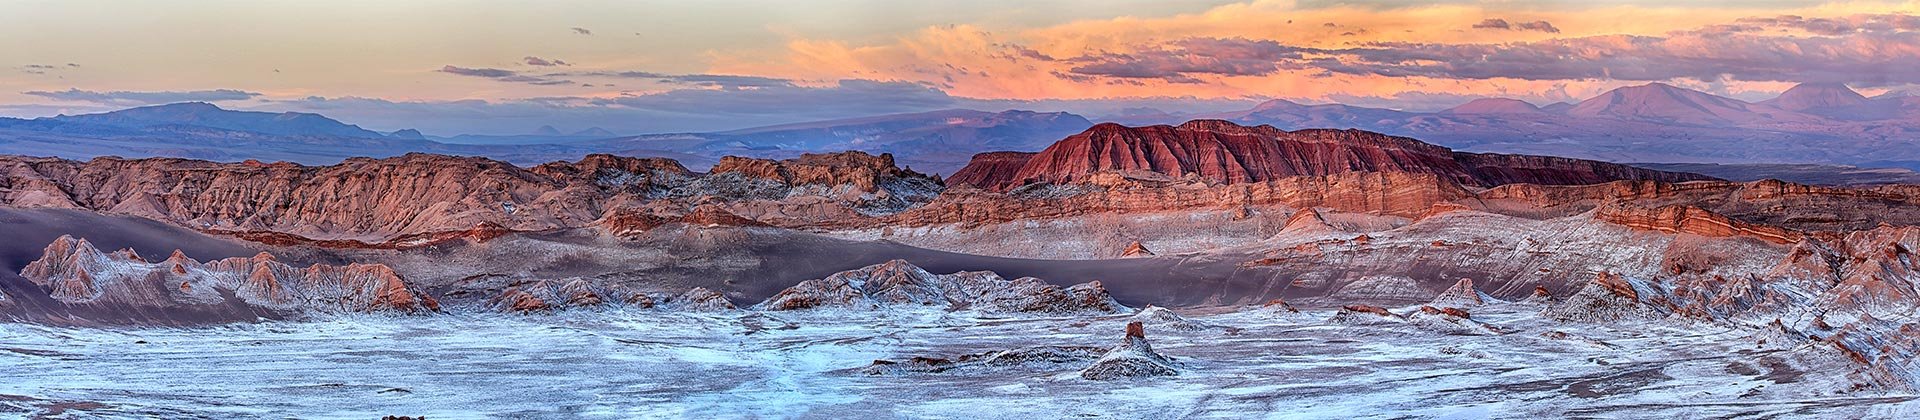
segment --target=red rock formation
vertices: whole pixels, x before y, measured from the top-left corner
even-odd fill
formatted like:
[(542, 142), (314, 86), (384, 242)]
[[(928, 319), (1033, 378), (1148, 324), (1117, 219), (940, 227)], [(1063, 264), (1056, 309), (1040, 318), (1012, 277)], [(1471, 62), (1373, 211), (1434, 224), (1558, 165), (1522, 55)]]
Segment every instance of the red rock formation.
[(1437, 315), (1443, 315), (1460, 318), (1470, 318), (1471, 316), (1467, 310), (1453, 307), (1443, 307), (1437, 308), (1433, 306), (1422, 305), (1419, 309), (1422, 313)]
[(1764, 180), (1744, 183), (1716, 181), (1674, 183), (1647, 181), (1621, 181), (1595, 185), (1561, 186), (1514, 184), (1496, 187), (1476, 194), (1476, 204), (1492, 212), (1527, 217), (1559, 217), (1583, 213), (1615, 202), (1650, 208), (1672, 205), (1692, 205), (1736, 220), (1786, 228), (1805, 232), (1863, 230), (1884, 223), (1907, 225), (1920, 223), (1920, 185), (1896, 185), (1865, 187), (1823, 187)]
[(1467, 211), (1472, 209), (1468, 206), (1457, 203), (1448, 202), (1444, 203), (1436, 203), (1426, 212), (1415, 219), (1423, 219), (1457, 211)]
[(1445, 182), (1429, 174), (1373, 172), (1285, 178), (1265, 182), (1223, 185), (1149, 182), (1110, 175), (1098, 175), (1091, 178), (1090, 183), (1057, 193), (1049, 191), (1019, 191), (999, 193), (973, 189), (950, 189), (931, 202), (917, 208), (867, 222), (897, 226), (912, 226), (951, 223), (977, 225), (1022, 220), (1109, 213), (1157, 212), (1190, 209), (1213, 209), (1281, 205), (1294, 208), (1322, 207), (1348, 212), (1381, 214), (1411, 217), (1422, 214), (1435, 204), (1470, 198), (1473, 194), (1455, 183)]
[(1435, 306), (1453, 308), (1466, 308), (1477, 307), (1485, 304), (1492, 298), (1475, 289), (1473, 280), (1466, 278), (1462, 278), (1451, 287), (1434, 298), (1429, 304)]
[(1263, 304), (1263, 307), (1273, 311), (1291, 313), (1299, 313), (1300, 311), (1283, 299), (1273, 299)]
[(1329, 323), (1356, 325), (1377, 324), (1398, 324), (1408, 320), (1404, 317), (1393, 313), (1384, 308), (1370, 305), (1353, 304), (1344, 306), (1328, 319)]
[(930, 199), (941, 188), (934, 179), (893, 166), (892, 156), (847, 152), (778, 161), (730, 158), (708, 176), (691, 173), (672, 160), (591, 155), (577, 162), (556, 162), (525, 169), (485, 158), (414, 154), (385, 159), (352, 158), (333, 166), (308, 166), (284, 163), (256, 166), (168, 158), (136, 159), (100, 158), (85, 162), (46, 158), (0, 156), (0, 206), (75, 208), (142, 217), (269, 244), (361, 248), (413, 247), (463, 239), (486, 240), (508, 232), (548, 230), (586, 226), (615, 209), (664, 203), (685, 215), (701, 204), (723, 204), (736, 214), (761, 202), (779, 203), (777, 211), (757, 210), (753, 214), (785, 221), (798, 213), (798, 225), (821, 221), (805, 219), (856, 219), (899, 210)]
[(1653, 171), (1600, 162), (1548, 157), (1460, 153), (1412, 139), (1356, 130), (1303, 130), (1290, 132), (1267, 126), (1247, 127), (1220, 120), (1194, 120), (1178, 126), (1127, 127), (1110, 123), (1097, 125), (1080, 134), (1069, 137), (1032, 156), (1009, 177), (1003, 173), (1020, 157), (1006, 154), (981, 154), (953, 180), (993, 190), (1005, 190), (1029, 183), (1080, 183), (1099, 173), (1196, 179), (1226, 184), (1259, 182), (1298, 176), (1319, 176), (1355, 172), (1397, 172), (1433, 174), (1452, 183), (1488, 186), (1520, 182), (1554, 184), (1583, 184), (1625, 179), (1675, 181), (1711, 179), (1703, 176)]
[(1146, 338), (1143, 323), (1135, 321), (1127, 324), (1122, 342), (1093, 363), (1080, 371), (1080, 377), (1091, 380), (1110, 380), (1149, 376), (1173, 376), (1179, 374), (1178, 361), (1155, 352)]
[(1683, 205), (1674, 205), (1657, 208), (1647, 208), (1628, 205), (1604, 205), (1593, 214), (1595, 219), (1632, 228), (1675, 234), (1683, 233), (1712, 237), (1749, 237), (1779, 244), (1791, 244), (1801, 239), (1803, 235), (1787, 229), (1738, 221), (1698, 207)]
[(1120, 257), (1145, 257), (1154, 256), (1155, 254), (1138, 241), (1133, 241), (1121, 252)]
[(968, 165), (950, 175), (946, 180), (951, 185), (987, 186), (1013, 184), (1018, 173), (1036, 153), (1030, 152), (988, 152), (974, 155)]
[(1377, 306), (1365, 305), (1346, 305), (1341, 310), (1346, 311), (1364, 313), (1369, 313), (1381, 316), (1385, 316), (1389, 317), (1394, 315), (1385, 309)]
[(788, 186), (811, 185), (849, 185), (860, 191), (874, 191), (891, 178), (924, 178), (925, 176), (896, 166), (892, 154), (871, 155), (859, 152), (843, 152), (826, 154), (803, 154), (797, 158), (777, 161), (729, 156), (725, 157), (709, 171), (710, 175), (733, 174), (748, 178), (774, 181)]

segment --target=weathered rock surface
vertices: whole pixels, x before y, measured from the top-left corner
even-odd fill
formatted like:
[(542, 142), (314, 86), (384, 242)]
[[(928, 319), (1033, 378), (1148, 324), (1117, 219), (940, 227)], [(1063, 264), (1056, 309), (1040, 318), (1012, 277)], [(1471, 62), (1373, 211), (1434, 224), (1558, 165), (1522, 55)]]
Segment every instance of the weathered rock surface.
[(524, 313), (551, 312), (555, 310), (571, 308), (595, 308), (607, 306), (626, 306), (640, 308), (653, 307), (652, 297), (615, 285), (609, 285), (583, 278), (571, 278), (559, 280), (539, 280), (513, 284), (499, 294), (489, 300), (488, 306), (499, 311)]
[(1196, 331), (1217, 328), (1211, 325), (1190, 320), (1166, 308), (1152, 305), (1148, 305), (1135, 313), (1129, 318), (1136, 322), (1159, 329), (1164, 329), (1186, 331)]
[(165, 261), (147, 262), (129, 249), (105, 254), (83, 239), (64, 236), (47, 246), (42, 258), (26, 266), (20, 275), (45, 289), (51, 298), (69, 305), (95, 305), (157, 311), (238, 305), (289, 315), (312, 312), (430, 312), (440, 310), (437, 300), (410, 287), (392, 269), (379, 264), (315, 265), (300, 269), (280, 262), (265, 252), (250, 258), (231, 258), (205, 262), (195, 261), (177, 250)]
[(1434, 298), (1429, 302), (1430, 306), (1445, 308), (1457, 308), (1468, 309), (1499, 301), (1476, 289), (1472, 279), (1462, 278), (1451, 287)]
[(1420, 307), (1405, 316), (1409, 325), (1422, 330), (1443, 334), (1456, 335), (1496, 335), (1504, 333), (1500, 328), (1473, 320), (1469, 312), (1463, 309), (1448, 307), (1438, 307), (1429, 305)]
[(1610, 322), (1624, 320), (1643, 320), (1660, 318), (1672, 313), (1674, 306), (1650, 285), (1642, 281), (1636, 281), (1611, 273), (1603, 272), (1596, 275), (1592, 281), (1555, 306), (1543, 311), (1543, 315), (1556, 320), (1579, 322)]
[(1655, 208), (1615, 205), (1601, 207), (1593, 212), (1596, 219), (1632, 228), (1650, 230), (1666, 233), (1683, 233), (1714, 237), (1750, 237), (1779, 244), (1790, 244), (1800, 239), (1802, 234), (1787, 229), (1738, 221), (1698, 207), (1687, 205), (1672, 205)]
[(875, 309), (883, 307), (916, 306), (956, 310), (970, 310), (988, 313), (1086, 314), (1110, 314), (1129, 310), (1112, 299), (1100, 282), (1094, 281), (1061, 288), (1030, 277), (1008, 280), (990, 272), (975, 271), (936, 275), (902, 260), (893, 261), (838, 273), (822, 279), (804, 281), (756, 305), (753, 309), (777, 311), (822, 308)]
[(996, 373), (1011, 369), (1052, 370), (1063, 365), (1087, 363), (1102, 356), (1107, 349), (1099, 347), (1081, 346), (1033, 346), (1004, 350), (965, 354), (949, 358), (937, 357), (913, 357), (902, 361), (876, 360), (870, 365), (859, 370), (863, 374), (879, 376), (886, 375), (948, 373), (956, 373), (982, 370)]
[(1036, 153), (1032, 152), (992, 152), (976, 154), (967, 165), (946, 178), (946, 182), (952, 185), (985, 186), (1009, 183)]
[(1137, 321), (1127, 324), (1126, 334), (1121, 343), (1110, 350), (1091, 365), (1080, 371), (1080, 377), (1091, 380), (1111, 380), (1138, 377), (1165, 376), (1174, 376), (1180, 373), (1178, 369), (1179, 363), (1173, 359), (1156, 353), (1146, 339), (1143, 324)]
[(738, 309), (724, 294), (702, 287), (696, 287), (666, 300), (659, 307), (675, 310), (699, 312), (714, 312)]
[(0, 204), (23, 207), (77, 208), (141, 217), (273, 244), (309, 244), (338, 247), (412, 247), (471, 237), (486, 239), (508, 231), (537, 231), (586, 226), (609, 215), (631, 218), (632, 208), (675, 219), (701, 216), (695, 209), (704, 203), (720, 206), (724, 212), (794, 226), (894, 212), (931, 199), (941, 188), (937, 179), (894, 167), (891, 156), (851, 152), (825, 155), (807, 155), (783, 161), (729, 158), (707, 175), (692, 173), (673, 160), (592, 155), (576, 162), (557, 162), (526, 168), (484, 158), (415, 154), (385, 159), (355, 158), (330, 166), (305, 166), (289, 163), (223, 163), (167, 158), (137, 159), (99, 158), (84, 162), (47, 158), (0, 156)]
[(1331, 323), (1354, 325), (1387, 324), (1397, 324), (1407, 322), (1405, 317), (1391, 312), (1384, 308), (1376, 306), (1359, 304), (1344, 305), (1327, 321)]
[(1464, 185), (1490, 186), (1511, 183), (1584, 184), (1621, 180), (1685, 181), (1710, 179), (1699, 175), (1654, 171), (1607, 163), (1550, 157), (1461, 153), (1408, 138), (1355, 130), (1303, 130), (1290, 132), (1267, 126), (1248, 127), (1221, 120), (1195, 120), (1176, 126), (1128, 127), (1111, 123), (1097, 125), (1080, 134), (1069, 137), (1032, 156), (1011, 176), (999, 175), (1019, 157), (1012, 155), (980, 155), (979, 168), (962, 169), (965, 182), (978, 187), (1002, 191), (1032, 183), (1072, 184), (1101, 173), (1154, 174), (1176, 178), (1190, 177), (1225, 184), (1260, 182), (1296, 176), (1320, 176), (1354, 172), (1395, 172), (1431, 174)]

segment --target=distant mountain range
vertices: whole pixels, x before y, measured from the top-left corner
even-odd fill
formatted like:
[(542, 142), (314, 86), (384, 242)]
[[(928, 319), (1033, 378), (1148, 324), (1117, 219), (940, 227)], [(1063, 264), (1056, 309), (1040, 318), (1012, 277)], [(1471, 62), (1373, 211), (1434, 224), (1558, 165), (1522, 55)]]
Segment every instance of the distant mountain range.
[(143, 128), (173, 126), (191, 126), (289, 136), (328, 136), (362, 138), (383, 138), (388, 136), (316, 114), (288, 112), (276, 113), (226, 110), (205, 102), (189, 102), (127, 109), (97, 114), (51, 117), (46, 120), (71, 123), (133, 128)]
[(1131, 124), (1173, 124), (1197, 118), (1223, 119), (1249, 125), (1268, 124), (1287, 130), (1310, 128), (1354, 128), (1416, 138), (1466, 151), (1537, 154), (1622, 162), (1761, 163), (1804, 163), (1889, 167), (1920, 168), (1920, 150), (1913, 139), (1920, 138), (1920, 98), (1899, 93), (1867, 98), (1841, 84), (1813, 83), (1798, 85), (1772, 100), (1749, 102), (1658, 83), (1616, 89), (1580, 102), (1538, 106), (1514, 99), (1487, 98), (1437, 112), (1413, 112), (1336, 104), (1306, 105), (1283, 100), (1268, 101), (1245, 111), (1115, 118), (1119, 122)]
[[(55, 155), (68, 158), (169, 156), (219, 160), (262, 159), (324, 164), (355, 156), (383, 157), (415, 152), (486, 156), (523, 164), (576, 159), (590, 153), (673, 157), (699, 170), (725, 154), (780, 159), (804, 153), (850, 150), (895, 154), (898, 161), (924, 172), (949, 174), (966, 164), (973, 154), (991, 151), (1034, 151), (1093, 126), (1095, 121), (1065, 112), (946, 110), (787, 124), (717, 132), (621, 135), (596, 127), (568, 133), (549, 126), (525, 135), (426, 136), (412, 129), (383, 134), (315, 114), (234, 111), (203, 103), (178, 103), (95, 114), (26, 119), (0, 118), (0, 154)], [(1176, 124), (1195, 119), (1221, 119), (1244, 125), (1271, 125), (1279, 129), (1354, 128), (1414, 138), (1463, 151), (1533, 154), (1622, 162), (1746, 164), (1800, 164), (1743, 167), (1742, 176), (1767, 176), (1776, 167), (1784, 179), (1814, 182), (1808, 164), (1920, 169), (1920, 97), (1897, 92), (1868, 98), (1838, 83), (1801, 84), (1770, 100), (1748, 102), (1658, 83), (1616, 89), (1577, 103), (1534, 104), (1506, 98), (1485, 98), (1431, 113), (1335, 104), (1310, 105), (1276, 99), (1239, 112), (1189, 113), (1141, 110), (1102, 120), (1132, 125)]]

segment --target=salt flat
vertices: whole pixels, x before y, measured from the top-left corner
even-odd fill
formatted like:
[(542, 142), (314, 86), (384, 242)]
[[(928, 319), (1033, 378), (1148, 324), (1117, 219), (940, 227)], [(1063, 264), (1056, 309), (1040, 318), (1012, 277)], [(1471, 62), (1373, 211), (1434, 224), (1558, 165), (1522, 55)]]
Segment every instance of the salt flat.
[(677, 313), (651, 310), (575, 311), (533, 316), (468, 315), (343, 317), (311, 322), (277, 322), (184, 329), (88, 329), (0, 323), (0, 414), (63, 417), (226, 417), (374, 418), (383, 415), (425, 415), (431, 418), (1139, 418), (1498, 418), (1599, 416), (1645, 418), (1910, 418), (1920, 414), (1913, 392), (1875, 388), (1853, 389), (1850, 362), (1823, 346), (1767, 340), (1766, 334), (1728, 324), (1647, 322), (1566, 325), (1538, 317), (1523, 303), (1477, 309), (1472, 317), (1506, 331), (1496, 335), (1451, 335), (1417, 324), (1383, 322), (1358, 325), (1327, 322), (1334, 312), (1277, 313), (1259, 308), (1210, 311), (1177, 324), (1148, 320), (1147, 336), (1158, 352), (1180, 362), (1179, 375), (1095, 381), (1079, 377), (1080, 361), (971, 367), (935, 373), (863, 372), (874, 360), (943, 357), (1032, 346), (1113, 346), (1130, 317), (992, 319), (942, 311)]

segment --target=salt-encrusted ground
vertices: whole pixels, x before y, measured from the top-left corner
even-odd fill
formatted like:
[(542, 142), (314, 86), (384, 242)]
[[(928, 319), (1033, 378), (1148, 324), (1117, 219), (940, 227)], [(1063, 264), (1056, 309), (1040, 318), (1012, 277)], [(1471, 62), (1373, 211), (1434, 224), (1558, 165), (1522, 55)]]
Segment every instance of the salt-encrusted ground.
[(1346, 325), (1326, 323), (1330, 310), (1278, 317), (1258, 309), (1189, 318), (1192, 323), (1147, 322), (1147, 335), (1157, 352), (1177, 359), (1180, 375), (1100, 382), (1078, 377), (1079, 361), (870, 376), (860, 370), (876, 359), (904, 360), (914, 356), (945, 357), (1035, 345), (1110, 346), (1119, 343), (1127, 317), (986, 320), (932, 312), (901, 314), (803, 312), (770, 314), (744, 311), (708, 316), (651, 311), (571, 312), (548, 316), (472, 315), (361, 318), (188, 329), (83, 329), (0, 323), (0, 417), (37, 414), (75, 417), (235, 417), (370, 418), (391, 414), (445, 419), (477, 417), (700, 418), (1071, 418), (1526, 418), (1530, 417), (1711, 418), (1729, 417), (1914, 418), (1920, 407), (1908, 390), (1852, 389), (1851, 362), (1819, 347), (1759, 345), (1754, 332), (1715, 324), (1559, 324), (1534, 317), (1531, 308), (1517, 304), (1476, 310), (1473, 317), (1513, 331), (1497, 336), (1445, 335), (1406, 324)]

